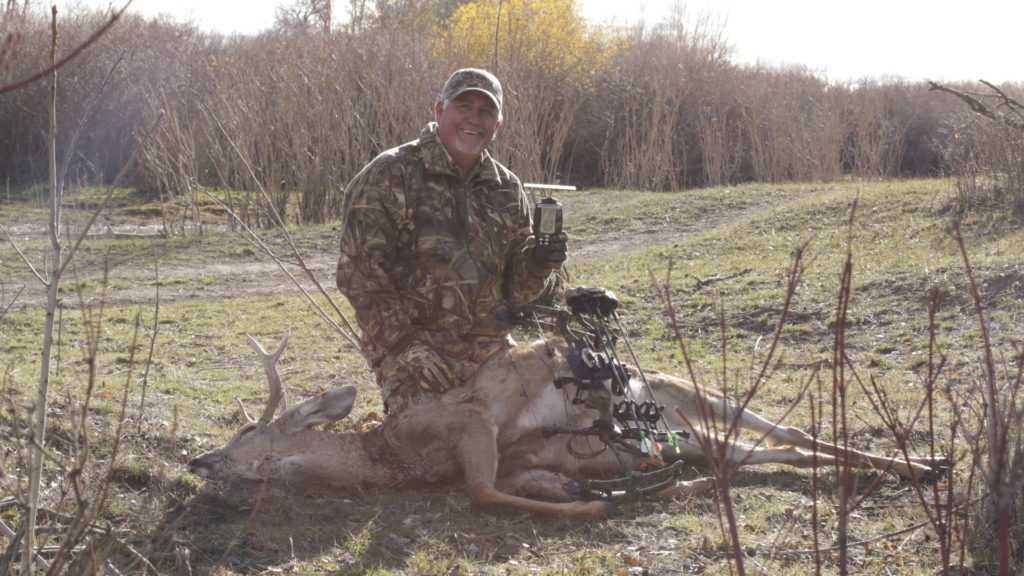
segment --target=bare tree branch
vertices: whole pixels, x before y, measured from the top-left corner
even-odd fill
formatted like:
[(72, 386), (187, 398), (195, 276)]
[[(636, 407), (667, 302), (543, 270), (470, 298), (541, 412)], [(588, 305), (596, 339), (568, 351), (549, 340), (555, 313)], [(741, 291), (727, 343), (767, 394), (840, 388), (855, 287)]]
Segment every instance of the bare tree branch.
[(4, 306), (0, 300), (0, 305), (2, 305), (2, 308), (0, 308), (0, 321), (4, 317), (13, 306), (23, 292), (26, 287), (22, 286), (10, 301)]
[(6, 227), (0, 227), (0, 231), (2, 231), (12, 246), (31, 272), (41, 282), (44, 287), (48, 285), (48, 281), (34, 266), (14, 240), (9, 231)]
[[(108, 32), (132, 3), (135, 0), (128, 0), (126, 4), (118, 11), (112, 15), (105, 25), (103, 26), (65, 57), (47, 68), (28, 77), (0, 87), (0, 95), (21, 88), (49, 75), (76, 58), (92, 45), (96, 41)], [(7, 43), (5, 40), (3, 55), (7, 53)], [(4, 60), (0, 58), (0, 64)]]
[[(996, 94), (990, 94), (971, 92), (951, 88), (929, 80), (929, 90), (943, 92), (956, 96), (968, 105), (971, 110), (988, 118), (1003, 124), (1018, 131), (1024, 132), (1024, 120), (1009, 116), (999, 108), (1008, 109), (1016, 116), (1020, 117), (1024, 111), (1024, 106), (990, 83), (983, 80), (981, 82), (993, 90)], [(995, 105), (990, 105), (983, 101), (982, 98), (994, 98), (999, 102)]]

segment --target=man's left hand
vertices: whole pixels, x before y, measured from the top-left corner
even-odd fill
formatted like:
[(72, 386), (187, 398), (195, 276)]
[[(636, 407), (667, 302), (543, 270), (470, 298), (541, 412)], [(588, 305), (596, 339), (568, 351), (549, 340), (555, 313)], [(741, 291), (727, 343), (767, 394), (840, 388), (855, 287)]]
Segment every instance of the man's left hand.
[(567, 245), (568, 235), (563, 232), (549, 243), (543, 245), (539, 244), (534, 246), (527, 259), (527, 263), (528, 267), (532, 273), (539, 276), (548, 274), (553, 270), (561, 267), (564, 262), (567, 258)]

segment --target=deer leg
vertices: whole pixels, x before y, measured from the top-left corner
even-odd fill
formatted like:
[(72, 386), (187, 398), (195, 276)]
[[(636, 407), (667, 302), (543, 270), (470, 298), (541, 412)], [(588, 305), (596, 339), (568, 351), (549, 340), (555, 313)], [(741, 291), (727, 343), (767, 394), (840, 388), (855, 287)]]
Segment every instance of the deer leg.
[[(913, 458), (909, 461), (901, 456), (889, 457), (867, 453), (850, 448), (844, 449), (830, 443), (815, 439), (804, 431), (794, 427), (777, 424), (749, 410), (743, 409), (737, 421), (738, 427), (760, 435), (764, 443), (775, 448), (750, 447), (734, 442), (736, 449), (750, 454), (737, 453), (727, 457), (733, 462), (748, 464), (775, 462), (801, 467), (834, 463), (838, 460), (859, 468), (887, 470), (902, 477), (922, 481), (932, 481), (944, 464), (925, 458)], [(732, 402), (723, 398), (705, 396), (700, 400), (704, 403), (706, 416), (714, 415), (715, 419), (732, 419), (737, 410), (742, 410)], [(694, 423), (702, 423), (703, 417), (691, 405), (688, 417)], [(817, 452), (816, 461), (811, 452)]]
[[(607, 515), (611, 510), (607, 502), (548, 502), (509, 494), (496, 488), (496, 479), (499, 460), (495, 427), (489, 424), (480, 413), (471, 414), (465, 414), (457, 420), (461, 424), (455, 449), (463, 471), (469, 494), (476, 503), (487, 506), (503, 506), (534, 513), (563, 518), (586, 519)], [(547, 491), (554, 493), (549, 487)]]
[(849, 448), (842, 448), (831, 443), (815, 439), (805, 432), (795, 427), (777, 425), (752, 412), (746, 411), (741, 418), (741, 426), (762, 434), (767, 441), (774, 445), (785, 445), (803, 449), (805, 451), (817, 451), (819, 463), (823, 455), (828, 455), (857, 467), (881, 470), (888, 470), (902, 477), (922, 481), (932, 481), (942, 464), (926, 458), (912, 458), (908, 460), (900, 456), (888, 457), (868, 453)]
[(920, 482), (934, 482), (948, 465), (945, 461), (938, 461), (926, 458), (905, 458), (901, 455), (890, 457), (876, 455), (852, 449), (845, 449), (833, 444), (812, 440), (806, 448), (834, 455), (838, 458), (843, 459), (854, 465), (859, 467), (890, 471), (904, 478), (913, 479)]
[(758, 447), (731, 440), (727, 442), (720, 437), (712, 438), (701, 432), (693, 431), (690, 438), (679, 441), (675, 448), (666, 448), (662, 456), (669, 462), (680, 460), (687, 462), (706, 462), (708, 458), (707, 451), (727, 462), (740, 466), (772, 463), (785, 464), (797, 467), (808, 467), (835, 464), (837, 459), (827, 454), (819, 453), (815, 459), (813, 454), (792, 446)]
[(646, 496), (647, 499), (657, 501), (668, 500), (678, 496), (702, 496), (707, 494), (714, 490), (717, 485), (717, 480), (711, 476), (690, 481), (678, 482), (676, 484), (656, 493)]
[(545, 469), (528, 469), (518, 471), (498, 479), (497, 486), (501, 492), (532, 497), (554, 502), (569, 502), (573, 500), (572, 496), (568, 493), (566, 487), (573, 479), (561, 473)]
[(852, 449), (846, 449), (815, 439), (800, 429), (772, 422), (752, 411), (740, 408), (735, 402), (709, 392), (698, 386), (674, 377), (651, 371), (648, 378), (652, 386), (673, 409), (666, 410), (666, 416), (672, 424), (683, 428), (700, 427), (709, 419), (720, 421), (732, 421), (739, 410), (737, 424), (740, 428), (750, 430), (760, 435), (765, 443), (774, 446), (792, 446), (803, 450), (784, 452), (763, 452), (755, 456), (729, 457), (734, 462), (751, 463), (755, 461), (768, 462), (775, 457), (783, 458), (777, 462), (807, 467), (812, 466), (809, 452), (817, 452), (817, 464), (825, 462), (825, 458), (837, 458), (856, 467), (890, 471), (902, 477), (925, 481), (932, 481), (950, 465), (945, 459), (889, 457), (872, 454)]
[(854, 450), (844, 450), (832, 444), (816, 441), (804, 432), (794, 428), (771, 425), (773, 429), (765, 437), (773, 439), (773, 445), (765, 447), (750, 445), (730, 440), (724, 447), (721, 439), (710, 439), (702, 433), (694, 432), (690, 439), (679, 443), (680, 451), (677, 457), (687, 461), (707, 459), (703, 446), (710, 446), (713, 453), (722, 454), (725, 461), (738, 465), (783, 464), (801, 468), (832, 466), (845, 462), (856, 467), (883, 470), (887, 469), (904, 477), (925, 481), (931, 480), (940, 464), (927, 459), (914, 459), (908, 464), (903, 458), (891, 458), (869, 454)]
[[(522, 470), (514, 474), (499, 479), (498, 486), (501, 491), (508, 493), (519, 494), (541, 499), (559, 502), (568, 502), (574, 500), (568, 491), (575, 480), (563, 474), (544, 469)], [(679, 483), (653, 494), (647, 495), (646, 499), (658, 501), (670, 499), (680, 495), (693, 496), (705, 495), (715, 487), (717, 481), (713, 478), (703, 478)]]

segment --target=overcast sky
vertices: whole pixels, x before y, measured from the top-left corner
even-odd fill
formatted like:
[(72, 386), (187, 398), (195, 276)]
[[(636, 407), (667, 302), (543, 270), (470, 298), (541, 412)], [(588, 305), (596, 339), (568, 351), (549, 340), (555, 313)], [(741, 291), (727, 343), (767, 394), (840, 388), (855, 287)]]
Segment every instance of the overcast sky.
[[(685, 3), (687, 14), (706, 13), (723, 28), (726, 40), (735, 47), (737, 61), (805, 65), (836, 80), (855, 80), (865, 77), (878, 78), (893, 75), (908, 79), (1013, 81), (1024, 82), (1024, 54), (1019, 28), (1024, 20), (1024, 1), (1018, 0), (843, 0), (691, 0)], [(181, 19), (194, 21), (200, 27), (225, 33), (255, 33), (272, 25), (275, 7), (284, 0), (135, 0), (131, 10), (146, 14), (167, 13)], [(634, 23), (640, 17), (654, 24), (667, 16), (676, 0), (578, 0), (586, 16), (598, 22)], [(111, 0), (82, 0), (89, 4), (106, 7)]]

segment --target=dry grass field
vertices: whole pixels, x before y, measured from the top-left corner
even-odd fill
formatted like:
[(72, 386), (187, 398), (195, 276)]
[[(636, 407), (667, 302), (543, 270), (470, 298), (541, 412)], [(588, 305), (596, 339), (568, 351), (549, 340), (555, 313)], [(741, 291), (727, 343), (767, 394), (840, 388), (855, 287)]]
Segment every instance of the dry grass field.
[[(970, 499), (984, 494), (978, 450), (984, 445), (983, 353), (990, 338), (1001, 387), (1014, 389), (1024, 321), (1024, 227), (998, 210), (964, 219), (961, 228), (988, 325), (982, 330), (958, 243), (951, 234), (952, 183), (940, 179), (776, 185), (761, 184), (670, 193), (589, 189), (560, 195), (571, 240), (565, 286), (604, 286), (620, 296), (622, 314), (642, 366), (697, 379), (742, 399), (754, 391), (753, 409), (827, 438), (834, 434), (832, 391), (840, 372), (847, 387), (845, 433), (856, 448), (892, 454), (898, 445), (890, 423), (907, 426), (913, 454), (936, 452), (953, 460), (953, 470), (935, 486), (921, 486), (870, 471), (852, 474), (853, 500), (842, 513), (835, 469), (808, 471), (779, 466), (745, 467), (730, 480), (730, 492), (747, 573), (800, 576), (816, 573), (935, 575), (944, 565), (939, 542), (951, 543), (957, 573), (986, 573), (985, 541), (993, 538)], [(165, 238), (148, 235), (161, 216), (159, 206), (139, 192), (123, 191), (103, 216), (100, 229), (137, 235), (100, 234), (85, 241), (64, 286), (50, 399), (50, 426), (43, 500), (53, 532), (48, 547), (60, 544), (62, 519), (76, 514), (83, 501), (102, 504), (91, 527), (125, 543), (109, 557), (122, 573), (143, 573), (127, 547), (146, 557), (156, 572), (170, 574), (580, 575), (599, 574), (735, 574), (720, 501), (713, 497), (627, 504), (614, 517), (582, 523), (474, 506), (457, 483), (400, 491), (306, 494), (207, 484), (187, 472), (187, 460), (225, 441), (244, 421), (235, 399), (257, 414), (266, 395), (265, 377), (243, 335), (274, 343), (289, 329), (292, 340), (279, 365), (293, 404), (341, 384), (359, 387), (358, 404), (339, 430), (373, 427), (383, 416), (373, 378), (356, 350), (316, 316), (286, 274), (240, 234), (230, 231), (223, 212), (204, 206), (202, 231)], [(19, 526), (18, 497), (25, 484), (25, 426), (39, 370), (44, 293), (13, 245), (40, 269), (46, 269), (45, 212), (36, 198), (0, 199), (0, 218), (15, 243), (0, 244), (0, 521)], [(335, 223), (288, 230), (315, 277), (347, 309), (333, 286), (338, 230)], [(777, 326), (796, 249), (802, 249), (803, 275), (771, 362), (769, 380), (754, 387)], [(96, 202), (84, 191), (71, 199), (65, 217), (72, 230)], [(848, 254), (852, 263), (849, 305), (839, 314), (841, 279)], [(933, 522), (948, 513), (956, 533), (940, 535)], [(285, 254), (280, 231), (263, 234), (266, 245)], [(839, 332), (848, 361), (840, 371), (834, 361)], [(930, 318), (926, 304), (939, 292), (941, 304)], [(708, 474), (696, 464), (686, 477)], [(670, 297), (675, 323), (668, 314), (664, 294)], [(0, 533), (0, 550), (11, 542)]]

